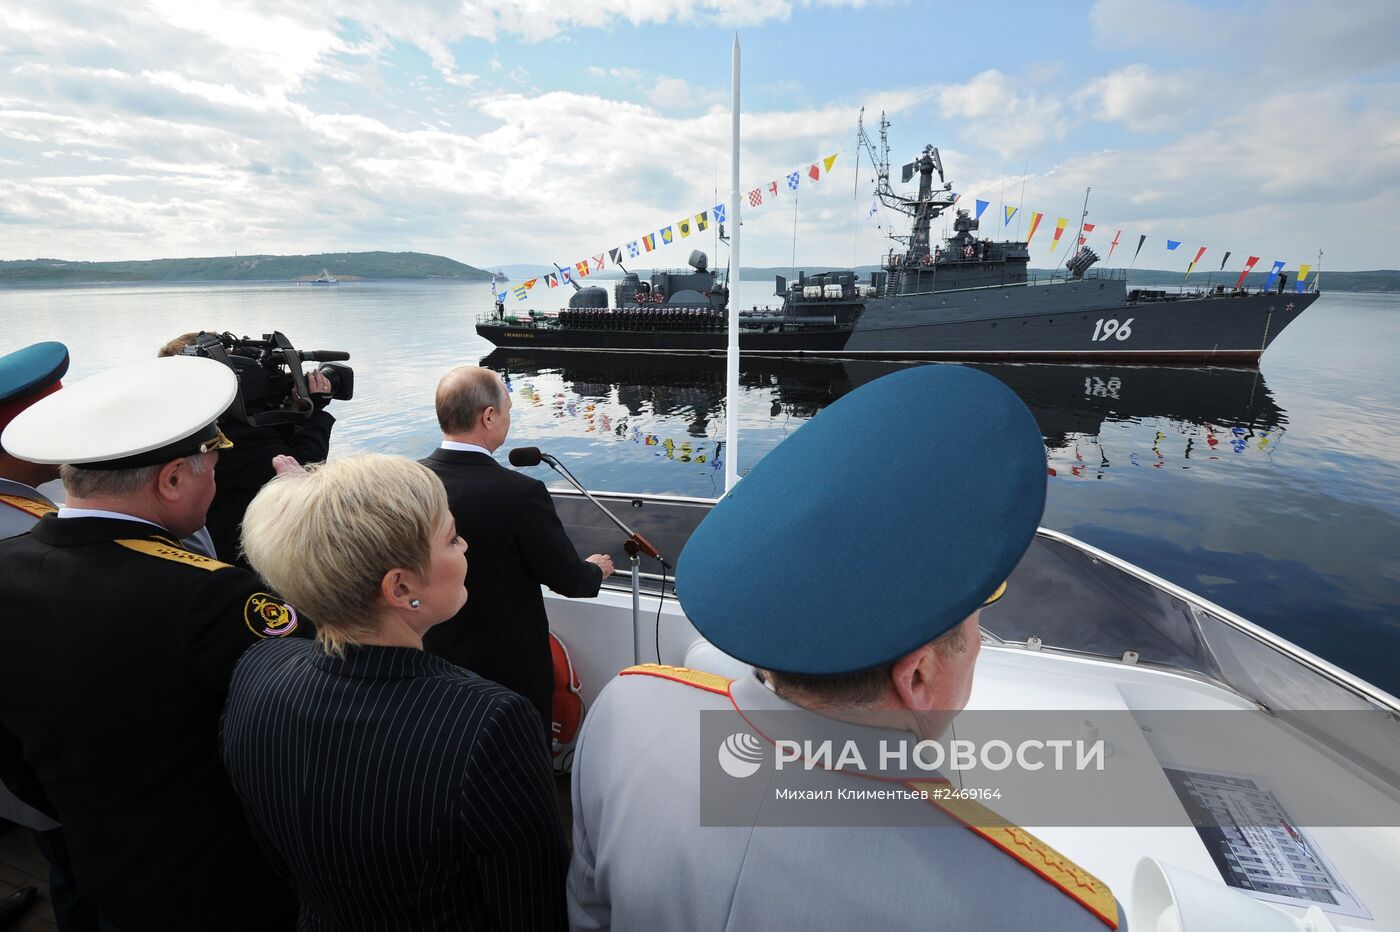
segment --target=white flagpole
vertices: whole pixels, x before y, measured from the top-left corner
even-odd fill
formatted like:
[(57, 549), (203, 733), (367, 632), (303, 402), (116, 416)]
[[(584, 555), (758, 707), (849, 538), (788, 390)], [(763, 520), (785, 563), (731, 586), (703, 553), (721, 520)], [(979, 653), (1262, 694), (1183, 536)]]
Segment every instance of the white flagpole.
[(727, 493), (737, 483), (739, 402), (739, 305), (738, 294), (741, 277), (740, 246), (740, 43), (736, 32), (732, 50), (732, 159), (731, 170), (732, 188), (730, 214), (730, 271), (728, 285), (729, 315), (728, 328), (726, 408), (726, 439), (725, 488)]

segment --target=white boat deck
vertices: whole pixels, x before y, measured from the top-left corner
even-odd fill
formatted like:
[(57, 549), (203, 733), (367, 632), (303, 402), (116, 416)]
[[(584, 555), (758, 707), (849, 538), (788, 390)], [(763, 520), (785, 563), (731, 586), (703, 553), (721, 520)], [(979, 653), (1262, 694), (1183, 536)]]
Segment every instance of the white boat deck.
[[(1173, 710), (1252, 710), (1255, 705), (1234, 693), (1195, 678), (1139, 666), (985, 645), (979, 660), (969, 710), (1081, 709), (1087, 712)], [(1025, 826), (1107, 883), (1131, 915), (1132, 880), (1139, 858), (1153, 857), (1211, 879), (1220, 874), (1193, 827), (1074, 827)], [(1394, 811), (1395, 800), (1387, 800), (1366, 780), (1338, 765), (1328, 765), (1311, 744), (1281, 727), (1277, 735), (1243, 744), (1232, 739), (1213, 745), (1210, 761), (1197, 762), (1212, 769), (1266, 776), (1286, 802), (1291, 794), (1317, 793), (1316, 768), (1326, 765), (1332, 772), (1324, 785), (1360, 811)], [(1400, 891), (1396, 884), (1400, 855), (1400, 830), (1389, 827), (1307, 827), (1320, 848), (1359, 899), (1373, 913), (1373, 920), (1328, 914), (1336, 928), (1400, 930)], [(1168, 749), (1152, 747), (1141, 731), (1135, 736), (1113, 736), (1115, 757), (1138, 755), (1145, 763), (1141, 794), (1158, 794), (1169, 806), (1177, 797), (1154, 762)], [(1306, 780), (1298, 775), (1300, 755), (1312, 757)]]

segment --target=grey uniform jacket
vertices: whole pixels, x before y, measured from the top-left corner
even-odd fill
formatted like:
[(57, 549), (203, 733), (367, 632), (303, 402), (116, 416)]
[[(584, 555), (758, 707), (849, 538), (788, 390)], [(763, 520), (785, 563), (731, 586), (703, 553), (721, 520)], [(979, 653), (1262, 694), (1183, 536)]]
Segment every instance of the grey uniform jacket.
[[(988, 840), (947, 818), (924, 801), (910, 801), (912, 823), (869, 827), (707, 827), (700, 824), (702, 755), (716, 755), (723, 738), (702, 749), (701, 710), (715, 710), (734, 717), (733, 732), (746, 731), (746, 718), (788, 712), (805, 716), (750, 675), (710, 691), (663, 677), (684, 677), (690, 672), (660, 667), (654, 675), (623, 675), (608, 685), (590, 710), (579, 736), (572, 784), (574, 849), (568, 883), (569, 922), (575, 930), (772, 930), (815, 929), (1100, 930), (1125, 927), (1110, 892), (1099, 885), (1103, 916)], [(706, 716), (705, 738), (714, 737), (715, 716)], [(767, 775), (754, 775), (743, 790), (758, 788)], [(830, 774), (832, 780), (866, 781)]]
[[(58, 823), (20, 800), (0, 782), (0, 819), (5, 819), (36, 830), (45, 831), (57, 827)], [(38, 521), (38, 516), (30, 511), (0, 499), (0, 540), (26, 533)], [(56, 508), (55, 503), (31, 486), (11, 480), (0, 478), (0, 495), (39, 503), (51, 509)]]

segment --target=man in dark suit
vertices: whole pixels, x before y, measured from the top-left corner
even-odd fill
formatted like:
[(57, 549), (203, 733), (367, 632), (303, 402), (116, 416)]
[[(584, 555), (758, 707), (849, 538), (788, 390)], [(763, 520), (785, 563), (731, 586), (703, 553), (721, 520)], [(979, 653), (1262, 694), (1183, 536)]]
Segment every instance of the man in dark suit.
[(511, 399), (498, 374), (470, 365), (450, 371), (438, 385), (435, 407), (444, 438), (441, 447), (421, 462), (442, 479), (459, 532), (468, 541), (471, 558), (467, 603), (452, 619), (431, 629), (424, 638), (425, 649), (521, 694), (538, 709), (547, 732), (551, 731), (553, 682), (547, 618), (540, 585), (567, 597), (593, 597), (613, 568), (611, 557), (599, 553), (580, 560), (557, 515), (547, 488), (539, 481), (501, 466), (491, 455), (504, 443), (509, 432)]

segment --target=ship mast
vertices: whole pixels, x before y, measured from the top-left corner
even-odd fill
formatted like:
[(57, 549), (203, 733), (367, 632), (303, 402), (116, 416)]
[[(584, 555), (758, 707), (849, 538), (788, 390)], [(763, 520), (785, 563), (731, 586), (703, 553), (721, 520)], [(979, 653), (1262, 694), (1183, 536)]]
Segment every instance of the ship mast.
[[(876, 168), (876, 195), (884, 205), (914, 218), (913, 230), (909, 236), (890, 234), (892, 240), (909, 245), (911, 259), (928, 255), (931, 222), (955, 203), (957, 196), (951, 192), (951, 183), (946, 181), (938, 149), (931, 145), (926, 145), (920, 155), (912, 162), (902, 166), (902, 181), (908, 183), (916, 171), (920, 177), (918, 196), (913, 198), (896, 193), (892, 188), (889, 178), (889, 151), (888, 134), (889, 122), (883, 110), (880, 119), (880, 140), (878, 149), (863, 126), (863, 108), (858, 123), (858, 137), (860, 144), (867, 152)], [(935, 190), (932, 179), (935, 170), (938, 174), (940, 186)]]

